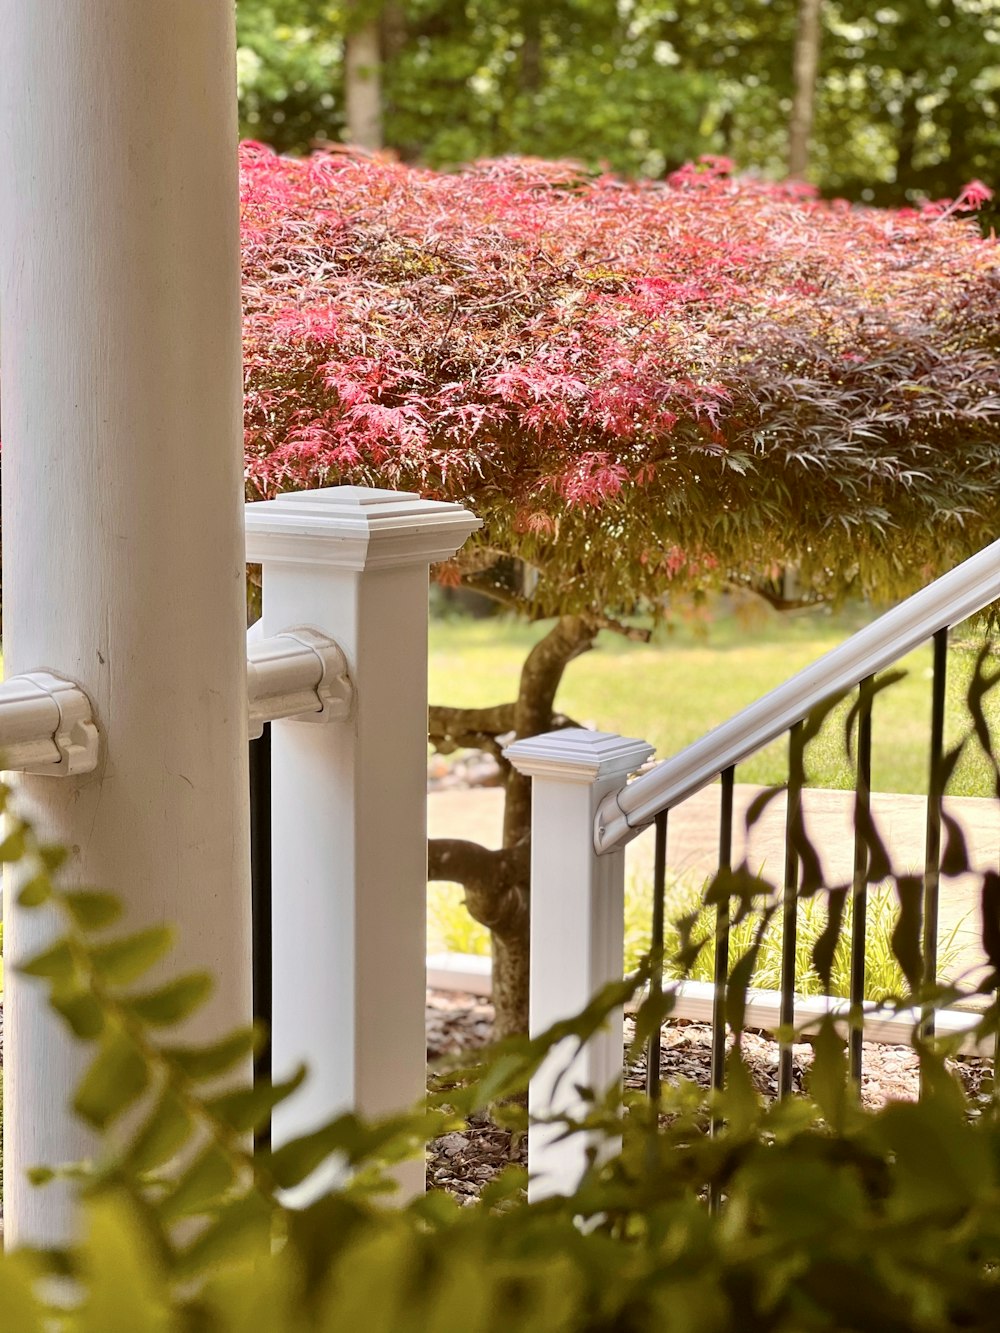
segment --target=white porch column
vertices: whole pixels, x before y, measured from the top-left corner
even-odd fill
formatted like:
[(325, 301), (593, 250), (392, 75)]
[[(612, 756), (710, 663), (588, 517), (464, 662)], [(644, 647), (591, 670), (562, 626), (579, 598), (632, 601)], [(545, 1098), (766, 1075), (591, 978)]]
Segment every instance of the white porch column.
[[(425, 985), (427, 689), (427, 604), (429, 564), (452, 556), (480, 522), (460, 506), (428, 501), (407, 493), (336, 486), (246, 506), (247, 559), (263, 563), (263, 634), (269, 636), (303, 625), (331, 636), (344, 652), (355, 691), (354, 713), (345, 723), (313, 724), (303, 720), (272, 723), (273, 1072), (279, 1080), (303, 1060), (311, 1067), (308, 1083), (274, 1114), (273, 1140), (280, 1144), (348, 1108), (372, 1116), (404, 1109), (425, 1095)], [(423, 1190), (423, 1162), (408, 1164), (398, 1173), (406, 1193)]]
[[(250, 962), (238, 210), (233, 0), (0, 0), (0, 307), (2, 318), (4, 665), (7, 674), (48, 669), (79, 683), (93, 701), (103, 737), (103, 758), (95, 774), (80, 778), (26, 777), (19, 796), (47, 834), (72, 848), (71, 876), (123, 896), (131, 927), (167, 920), (179, 928), (179, 946), (164, 971), (210, 968), (218, 983), (211, 1004), (190, 1024), (191, 1037), (208, 1037), (250, 1020)], [(76, 1159), (92, 1145), (66, 1111), (80, 1054), (47, 1011), (38, 987), (7, 966), (5, 997), (5, 1223), (8, 1243), (59, 1241), (71, 1227), (70, 1197), (56, 1185), (37, 1191), (22, 1180), (26, 1166)], [(13, 964), (40, 945), (51, 925), (8, 904), (6, 947)]]
[[(504, 753), (518, 771), (532, 777), (531, 933), (530, 1032), (534, 1036), (583, 1010), (601, 987), (623, 976), (624, 924), (624, 849), (598, 856), (594, 843), (594, 820), (601, 801), (624, 785), (627, 776), (653, 755), (653, 748), (641, 740), (573, 728), (514, 742)], [(568, 1065), (573, 1043), (559, 1044), (551, 1053), (530, 1086), (529, 1109), (532, 1116), (573, 1115), (583, 1107), (575, 1088), (585, 1085), (600, 1094), (622, 1075), (623, 1027), (620, 1010)], [(587, 1144), (582, 1134), (558, 1143), (560, 1128), (536, 1125), (529, 1132), (530, 1198), (572, 1193), (585, 1168)]]

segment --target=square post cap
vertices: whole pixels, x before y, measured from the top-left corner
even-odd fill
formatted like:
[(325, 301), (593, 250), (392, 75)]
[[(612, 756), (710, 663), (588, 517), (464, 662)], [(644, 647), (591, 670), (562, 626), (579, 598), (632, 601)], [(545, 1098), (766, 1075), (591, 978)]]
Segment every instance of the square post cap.
[(654, 748), (643, 740), (579, 728), (567, 728), (516, 741), (504, 749), (504, 755), (518, 772), (527, 776), (565, 783), (590, 785), (605, 778), (624, 777), (637, 769), (654, 754)]
[(456, 503), (427, 500), (413, 493), (354, 486), (339, 486), (284, 494), (274, 499), (245, 505), (246, 559), (253, 563), (318, 564), (359, 571), (434, 563), (451, 558), (483, 521)]

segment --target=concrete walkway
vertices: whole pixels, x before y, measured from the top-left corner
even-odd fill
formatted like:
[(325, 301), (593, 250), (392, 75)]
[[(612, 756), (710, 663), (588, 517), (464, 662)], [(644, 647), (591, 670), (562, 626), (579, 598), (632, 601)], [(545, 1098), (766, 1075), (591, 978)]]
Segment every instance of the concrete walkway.
[[(704, 789), (670, 814), (668, 840), (668, 870), (671, 876), (707, 877), (717, 867), (719, 808), (718, 786)], [(850, 881), (853, 863), (853, 793), (810, 789), (803, 796), (808, 837), (821, 855), (828, 884)], [(427, 798), (430, 836), (465, 837), (495, 848), (500, 842), (503, 794), (497, 787), (434, 793)], [(951, 975), (981, 972), (986, 965), (980, 942), (980, 879), (973, 874), (942, 881), (939, 941), (944, 942), (954, 933), (959, 956)], [(875, 793), (871, 799), (876, 823), (898, 871), (921, 873), (924, 859), (926, 799), (920, 796)], [(744, 813), (760, 788), (748, 785), (735, 786), (734, 864), (747, 853), (750, 865), (771, 881), (780, 883), (783, 874), (785, 797), (776, 797), (752, 832), (748, 849)], [(1000, 807), (996, 801), (976, 798), (946, 798), (945, 810), (963, 827), (971, 863), (978, 872), (1000, 866)], [(651, 834), (644, 834), (631, 843), (626, 851), (629, 873), (651, 882), (653, 851)]]

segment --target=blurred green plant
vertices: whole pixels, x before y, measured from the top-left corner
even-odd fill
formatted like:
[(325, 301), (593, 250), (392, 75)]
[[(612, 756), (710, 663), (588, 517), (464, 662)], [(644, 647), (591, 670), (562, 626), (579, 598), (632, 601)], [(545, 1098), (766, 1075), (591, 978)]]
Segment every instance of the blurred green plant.
[[(20, 866), (19, 910), (54, 912), (63, 924), (58, 938), (22, 970), (47, 984), (52, 1005), (92, 1054), (73, 1099), (77, 1114), (104, 1136), (96, 1161), (36, 1172), (38, 1182), (68, 1175), (79, 1192), (84, 1239), (67, 1253), (18, 1250), (0, 1258), (0, 1327), (23, 1333), (167, 1333), (307, 1333), (775, 1333), (994, 1333), (1000, 1285), (1000, 1114), (993, 1096), (968, 1096), (953, 1075), (959, 1037), (931, 1040), (915, 1029), (923, 1098), (865, 1112), (847, 1075), (843, 1036), (830, 1016), (782, 1038), (808, 1038), (816, 1048), (807, 1096), (762, 1103), (742, 1055), (746, 990), (773, 915), (774, 892), (743, 866), (715, 877), (705, 903), (729, 902), (735, 923), (755, 921), (751, 937), (732, 948), (725, 1009), (732, 1040), (724, 1090), (712, 1093), (683, 1080), (652, 1099), (580, 1087), (577, 1112), (553, 1118), (564, 1135), (587, 1134), (586, 1166), (573, 1192), (528, 1204), (523, 1170), (509, 1168), (468, 1209), (440, 1192), (389, 1209), (379, 1205), (395, 1164), (483, 1109), (517, 1132), (529, 1128), (521, 1096), (542, 1061), (567, 1059), (652, 978), (661, 960), (642, 962), (633, 978), (607, 986), (580, 1015), (535, 1038), (508, 1038), (472, 1065), (438, 1071), (425, 1105), (373, 1124), (350, 1113), (293, 1142), (252, 1151), (251, 1136), (302, 1082), (303, 1070), (279, 1087), (243, 1081), (257, 1035), (249, 1028), (210, 1044), (182, 1043), (173, 1033), (207, 998), (211, 979), (197, 972), (151, 987), (145, 976), (171, 945), (166, 926), (120, 934), (121, 907), (110, 893), (61, 887), (56, 874), (64, 856), (10, 809), (0, 860)], [(906, 981), (905, 1004), (985, 1003), (974, 1036), (990, 1044), (1000, 1030), (1000, 872), (982, 875), (983, 947), (993, 972), (975, 990), (925, 983), (919, 928), (919, 880), (881, 868), (885, 850), (873, 825), (864, 832), (872, 881), (891, 879), (902, 909), (888, 946)], [(831, 891), (827, 919), (809, 954), (826, 989), (845, 922)], [(633, 1055), (675, 1008), (675, 992), (650, 990), (636, 1011)], [(673, 966), (688, 975), (698, 951), (698, 912), (678, 920)], [(960, 831), (948, 826), (942, 873), (969, 873)], [(983, 720), (980, 692), (993, 684), (980, 662), (969, 703), (977, 736)], [(288, 1191), (304, 1189), (312, 1201), (291, 1207)], [(818, 892), (805, 875), (801, 893), (808, 899)]]
[(490, 950), (490, 931), (475, 920), (467, 910), (464, 891), (460, 885), (444, 882), (436, 882), (428, 885), (428, 936), (430, 949), (488, 957)]
[[(481, 1065), (441, 1072), (426, 1106), (373, 1125), (348, 1114), (293, 1144), (252, 1154), (248, 1136), (297, 1085), (218, 1088), (216, 1076), (242, 1068), (255, 1040), (249, 1030), (207, 1047), (174, 1044), (169, 1031), (203, 1001), (209, 981), (195, 974), (143, 991), (143, 973), (169, 946), (169, 930), (116, 934), (119, 906), (110, 894), (57, 888), (52, 874), (61, 856), (17, 820), (1, 854), (32, 863), (20, 906), (56, 908), (64, 919), (63, 937), (24, 969), (48, 983), (53, 1005), (95, 1053), (76, 1093), (76, 1111), (105, 1134), (105, 1154), (94, 1163), (69, 1169), (80, 1190), (85, 1239), (68, 1254), (18, 1251), (0, 1258), (0, 1326), (24, 1333), (108, 1333), (115, 1329), (241, 1333), (248, 1330), (410, 1333), (815, 1333), (831, 1329), (931, 1333), (994, 1330), (1000, 1235), (1000, 1119), (989, 1099), (970, 1103), (948, 1070), (943, 1051), (917, 1041), (926, 1097), (918, 1104), (893, 1103), (877, 1114), (861, 1111), (846, 1079), (842, 1041), (829, 1021), (816, 1028), (811, 1096), (763, 1106), (740, 1055), (741, 1021), (730, 1005), (735, 1035), (725, 1092), (709, 1095), (688, 1082), (664, 1088), (659, 1105), (630, 1100), (621, 1153), (594, 1155), (574, 1193), (528, 1205), (523, 1171), (508, 1168), (471, 1209), (438, 1192), (393, 1209), (377, 1206), (394, 1163), (487, 1105), (505, 1123), (523, 1130), (526, 1114), (513, 1099), (557, 1042), (586, 1040), (649, 974), (609, 987), (579, 1017), (532, 1041), (513, 1038), (487, 1054)], [(582, 1113), (563, 1128), (598, 1140), (622, 1131), (619, 1093), (583, 1090)], [(284, 1191), (306, 1183), (334, 1155), (344, 1164), (339, 1184), (299, 1209), (286, 1206)], [(637, 1043), (671, 1011), (671, 994), (645, 1000), (636, 1014)], [(138, 1128), (122, 1137), (109, 1134), (130, 1110)], [(999, 1025), (995, 1003), (981, 1021), (984, 1034)], [(723, 1201), (714, 1214), (704, 1204), (709, 1193)], [(53, 1273), (72, 1280), (53, 1289)]]

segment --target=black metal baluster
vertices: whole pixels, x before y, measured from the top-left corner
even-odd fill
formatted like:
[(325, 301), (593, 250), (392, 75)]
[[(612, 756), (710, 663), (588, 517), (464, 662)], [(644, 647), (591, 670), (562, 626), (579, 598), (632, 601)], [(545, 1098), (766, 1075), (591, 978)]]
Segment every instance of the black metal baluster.
[[(662, 811), (657, 815), (655, 823), (655, 837), (651, 947), (651, 955), (654, 965), (650, 980), (650, 1000), (655, 1005), (663, 992), (663, 948), (664, 942), (667, 811)], [(659, 1101), (661, 1088), (660, 1069), (661, 1043), (661, 1027), (658, 1021), (647, 1042), (647, 1094), (654, 1103)]]
[[(711, 1060), (711, 1083), (714, 1090), (722, 1090), (724, 1083), (727, 1039), (726, 1022), (726, 997), (729, 963), (730, 901), (727, 896), (717, 906), (715, 938), (714, 979)], [(721, 773), (721, 788), (719, 872), (722, 876), (731, 870), (734, 784), (735, 768), (729, 767)], [(721, 1197), (717, 1187), (713, 1185), (709, 1190), (709, 1207), (716, 1212), (721, 1204)], [(714, 1136), (721, 1127), (721, 1119), (713, 1114), (710, 1131)]]
[[(729, 898), (717, 905), (715, 927), (715, 997), (712, 1004), (712, 1088), (721, 1088), (725, 1079), (725, 984), (729, 975)], [(719, 873), (723, 874), (732, 869), (732, 799), (736, 768), (726, 768), (723, 773), (723, 787), (719, 825)]]
[[(802, 736), (802, 722), (793, 724), (789, 734), (789, 775), (786, 812), (784, 880), (783, 887), (781, 989), (779, 1021), (782, 1027), (793, 1027), (795, 1019), (794, 997), (796, 978), (798, 884), (799, 858), (795, 843), (795, 835), (801, 819), (802, 790), (804, 782), (804, 746)], [(791, 1043), (783, 1043), (779, 1054), (778, 1097), (786, 1097), (792, 1090), (793, 1065)]]
[(860, 684), (855, 801), (853, 889), (853, 918), (851, 944), (850, 1003), (858, 1018), (851, 1026), (849, 1042), (849, 1066), (851, 1078), (860, 1086), (863, 1055), (863, 1020), (861, 1016), (865, 989), (866, 920), (868, 903), (867, 884), (868, 880), (869, 848), (859, 832), (859, 816), (869, 816), (871, 801), (871, 762), (873, 677), (867, 677)]
[[(933, 647), (931, 746), (929, 787), (927, 807), (925, 866), (923, 881), (923, 924), (924, 982), (929, 985), (936, 981), (937, 971), (940, 866), (943, 789), (942, 769), (946, 691), (948, 632), (946, 628), (934, 634)], [(926, 1006), (920, 1030), (926, 1039), (933, 1038), (935, 1027), (933, 1008)]]
[[(718, 904), (715, 935), (713, 1020), (711, 1073), (712, 1087), (721, 1090), (724, 1080), (726, 1049), (726, 983), (728, 979), (730, 919), (729, 899)], [(735, 767), (730, 767), (721, 774), (721, 794), (719, 872), (723, 874), (731, 870), (734, 783)]]
[[(270, 724), (265, 724), (261, 736), (249, 743), (250, 788), (250, 832), (252, 911), (252, 978), (254, 1019), (264, 1026), (266, 1037), (254, 1065), (255, 1080), (265, 1081), (271, 1077), (270, 1031), (272, 1016), (272, 904), (271, 819), (271, 745)], [(271, 1140), (269, 1123), (255, 1137), (255, 1145), (266, 1148)]]

